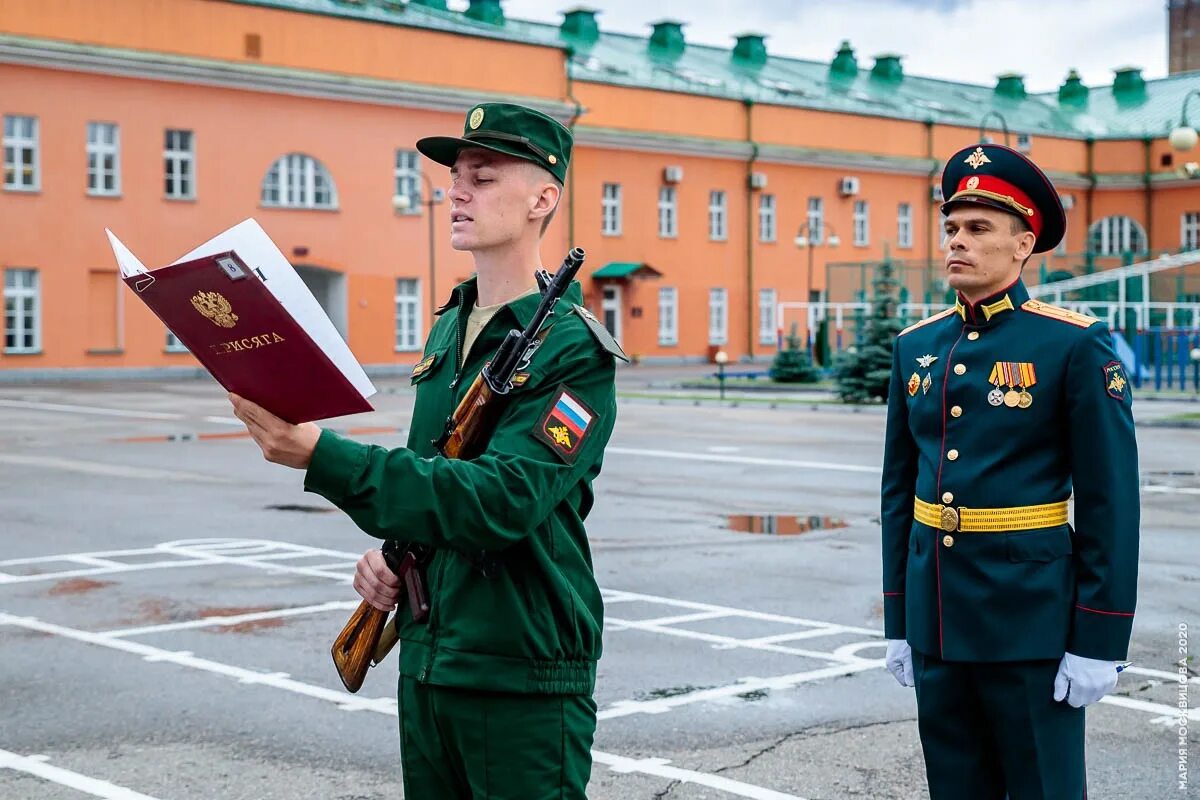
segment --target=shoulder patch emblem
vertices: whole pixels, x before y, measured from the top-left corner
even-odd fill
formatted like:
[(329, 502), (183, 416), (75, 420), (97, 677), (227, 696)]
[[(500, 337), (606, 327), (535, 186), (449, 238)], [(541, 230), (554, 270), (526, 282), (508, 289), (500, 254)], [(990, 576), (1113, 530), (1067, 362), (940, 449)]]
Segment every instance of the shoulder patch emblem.
[(1117, 400), (1124, 400), (1126, 396), (1125, 390), (1128, 383), (1123, 366), (1120, 361), (1111, 361), (1103, 367), (1103, 374), (1105, 389), (1108, 395)]
[(572, 311), (579, 316), (602, 348), (614, 356), (626, 362), (631, 361), (616, 340), (608, 330), (595, 316), (591, 311), (579, 305), (572, 305)]
[(1083, 328), (1087, 328), (1100, 321), (1099, 319), (1063, 308), (1051, 305), (1034, 299), (1030, 299), (1021, 305), (1022, 309), (1041, 316), (1057, 320)]
[(573, 464), (597, 420), (597, 416), (584, 402), (565, 387), (560, 385), (552, 397), (545, 411), (540, 416), (533, 432), (534, 437), (545, 443), (567, 464)]
[(901, 331), (897, 336), (902, 336), (924, 326), (954, 314), (956, 310), (955, 308), (949, 308), (909, 326)]
[(417, 363), (412, 369), (410, 377), (413, 379), (417, 379), (426, 373), (432, 368), (441, 352), (439, 351), (427, 356)]

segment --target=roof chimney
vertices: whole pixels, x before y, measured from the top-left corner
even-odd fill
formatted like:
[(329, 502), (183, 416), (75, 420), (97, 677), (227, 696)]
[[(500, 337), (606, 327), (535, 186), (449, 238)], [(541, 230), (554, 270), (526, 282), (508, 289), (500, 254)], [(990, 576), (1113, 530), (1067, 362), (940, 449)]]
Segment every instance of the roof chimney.
[(1146, 83), (1140, 67), (1127, 66), (1115, 69), (1115, 77), (1112, 89), (1115, 98), (1118, 104), (1137, 104), (1145, 101), (1146, 89)]
[(410, 5), (420, 6), (443, 11), (447, 10), (447, 5), (446, 0), (408, 0)]
[(879, 80), (891, 82), (899, 82), (903, 77), (901, 62), (901, 56), (894, 54), (880, 54), (875, 57), (876, 61), (871, 73), (872, 78)]
[(1023, 81), (1023, 75), (1016, 73), (1008, 73), (998, 76), (998, 81), (995, 90), (996, 94), (1010, 99), (1019, 100), (1025, 99), (1026, 95), (1025, 87)]
[(504, 25), (505, 19), (500, 0), (469, 0), (469, 6), (465, 13), (467, 17), (483, 23), (500, 26)]
[(1083, 108), (1088, 104), (1089, 88), (1083, 83), (1077, 70), (1071, 69), (1058, 91), (1058, 98), (1060, 105), (1076, 108)]
[(757, 33), (747, 32), (737, 36), (735, 46), (732, 52), (732, 58), (734, 63), (740, 66), (755, 69), (760, 68), (766, 64), (768, 55), (765, 43), (765, 35)]
[(843, 40), (830, 67), (831, 76), (848, 79), (857, 77), (858, 71), (858, 63), (853, 49), (848, 40)]
[(578, 6), (563, 12), (563, 22), (560, 29), (561, 36), (578, 44), (589, 45), (595, 43), (599, 37), (599, 28), (596, 18), (597, 10), (589, 7)]
[(672, 20), (662, 20), (652, 24), (653, 32), (649, 41), (650, 54), (655, 57), (674, 60), (680, 57), (686, 48), (686, 44), (682, 28), (684, 23)]

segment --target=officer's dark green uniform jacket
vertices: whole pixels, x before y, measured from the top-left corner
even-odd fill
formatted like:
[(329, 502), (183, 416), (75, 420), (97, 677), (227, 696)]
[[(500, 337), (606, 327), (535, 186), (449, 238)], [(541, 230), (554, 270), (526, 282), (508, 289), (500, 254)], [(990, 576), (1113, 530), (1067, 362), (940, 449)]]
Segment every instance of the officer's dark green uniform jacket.
[[(959, 305), (904, 331), (895, 341), (882, 486), (883, 564), (885, 636), (908, 641), (915, 650), (950, 661), (1009, 661), (1059, 658), (1066, 652), (1093, 659), (1118, 660), (1126, 657), (1135, 603), (1138, 549), (1139, 485), (1130, 389), (1104, 323), (1031, 300), (1022, 282), (975, 305)], [(914, 494), (927, 503), (977, 509), (1041, 505), (1065, 500), (1074, 493), (1074, 525), (1004, 533), (950, 532), (914, 521)], [(997, 362), (1032, 364), (1036, 382), (1027, 389), (1033, 402), (1026, 408), (989, 404), (990, 379)]]
[[(437, 456), (431, 442), (439, 436), (446, 420), (509, 330), (528, 324), (540, 299), (535, 293), (502, 307), (478, 336), (462, 369), (458, 369), (465, 325), (477, 295), (474, 278), (458, 286), (429, 335), (424, 356), (413, 372), (416, 400), (407, 448), (389, 449), (356, 443), (324, 430), (305, 478), (305, 489), (330, 499), (370, 535), (425, 544), (437, 548), (427, 571), (431, 608), (427, 624), (415, 624), (401, 601), (401, 674), (425, 684), (501, 692), (579, 695), (592, 693), (601, 646), (602, 606), (583, 523), (593, 504), (592, 480), (599, 474), (603, 450), (615, 421), (614, 357), (604, 347), (620, 352), (613, 342), (601, 343), (572, 305), (583, 302), (579, 285), (574, 283), (547, 324), (554, 327), (534, 355), (485, 452), (469, 462)], [(548, 413), (565, 391), (593, 417), (569, 454), (538, 436)], [(484, 577), (478, 563), (483, 552), (497, 560)]]

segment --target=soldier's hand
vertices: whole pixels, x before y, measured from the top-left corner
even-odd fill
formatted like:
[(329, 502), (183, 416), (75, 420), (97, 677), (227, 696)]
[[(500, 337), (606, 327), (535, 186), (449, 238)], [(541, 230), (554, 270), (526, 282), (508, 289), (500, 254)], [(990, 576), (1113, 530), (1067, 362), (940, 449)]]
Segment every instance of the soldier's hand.
[(885, 660), (886, 667), (892, 674), (900, 685), (906, 687), (914, 687), (915, 685), (911, 647), (905, 640), (892, 640), (888, 639)]
[(1118, 679), (1117, 662), (1087, 658), (1066, 653), (1060, 663), (1054, 686), (1054, 701), (1066, 700), (1072, 707), (1081, 708), (1099, 701), (1116, 687)]
[(313, 423), (294, 425), (285, 421), (253, 402), (232, 393), (228, 396), (234, 408), (235, 416), (245, 424), (250, 434), (262, 451), (265, 459), (271, 462), (298, 469), (307, 469), (321, 434), (321, 429)]
[(353, 586), (357, 593), (374, 608), (383, 611), (390, 611), (396, 608), (401, 590), (401, 580), (388, 566), (380, 550), (375, 549), (368, 552), (358, 561)]

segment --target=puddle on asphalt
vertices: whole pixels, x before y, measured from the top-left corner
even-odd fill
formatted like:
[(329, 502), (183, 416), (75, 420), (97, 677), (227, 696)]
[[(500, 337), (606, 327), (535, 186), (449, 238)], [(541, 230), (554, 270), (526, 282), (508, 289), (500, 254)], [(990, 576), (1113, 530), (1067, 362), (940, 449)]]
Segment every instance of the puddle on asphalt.
[(757, 689), (744, 693), (738, 694), (737, 697), (748, 702), (752, 702), (764, 699), (769, 696), (769, 689)]
[(806, 516), (766, 514), (756, 515), (731, 515), (727, 518), (729, 529), (738, 532), (773, 535), (796, 535), (821, 530), (833, 530), (847, 527), (848, 523), (845, 519), (816, 515)]
[(311, 513), (331, 513), (337, 510), (336, 508), (312, 505), (292, 504), (281, 504), (277, 505), (267, 505), (264, 510), (270, 510), (290, 512)]
[(669, 698), (683, 695), (694, 692), (716, 688), (713, 686), (700, 686), (686, 685), (682, 686), (655, 689), (645, 692), (636, 693), (636, 699), (644, 701), (649, 700)]
[(47, 590), (47, 594), (51, 596), (77, 595), (86, 593), (112, 585), (112, 582), (91, 580), (86, 578), (74, 578), (57, 582)]

